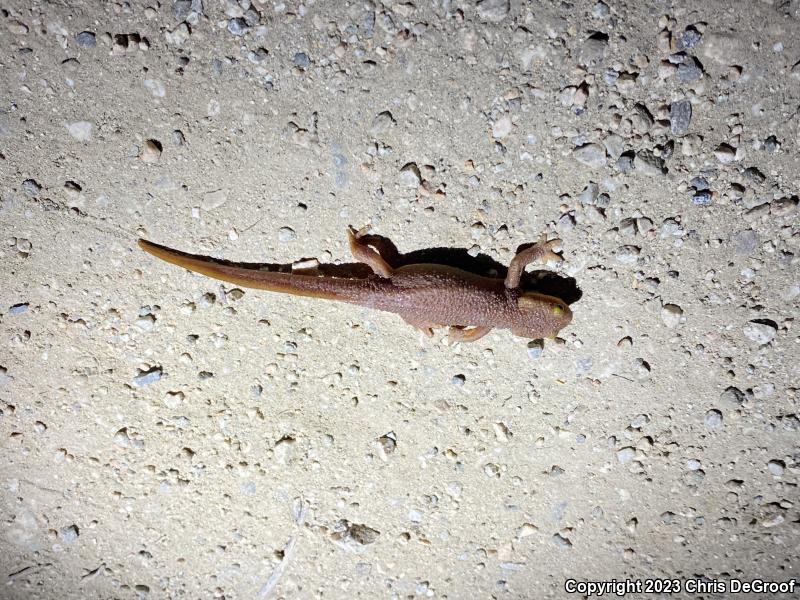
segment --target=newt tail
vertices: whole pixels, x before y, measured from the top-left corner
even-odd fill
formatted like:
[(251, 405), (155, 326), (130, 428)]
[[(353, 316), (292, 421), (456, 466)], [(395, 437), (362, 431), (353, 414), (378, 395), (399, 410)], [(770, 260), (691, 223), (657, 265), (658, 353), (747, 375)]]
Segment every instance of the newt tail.
[(178, 251), (140, 238), (138, 245), (146, 252), (164, 261), (204, 275), (248, 288), (287, 293), (295, 295), (357, 303), (372, 289), (368, 279), (314, 276), (233, 266), (212, 260), (206, 257), (200, 257)]

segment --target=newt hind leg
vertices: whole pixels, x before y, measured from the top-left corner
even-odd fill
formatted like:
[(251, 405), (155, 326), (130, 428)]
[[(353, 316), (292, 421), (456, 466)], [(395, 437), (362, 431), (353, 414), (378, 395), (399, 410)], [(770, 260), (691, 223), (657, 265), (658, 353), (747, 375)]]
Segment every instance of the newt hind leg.
[(441, 325), (425, 321), (420, 319), (416, 319), (410, 318), (403, 316), (403, 320), (408, 324), (421, 331), (428, 337), (433, 337), (434, 334), (433, 329), (441, 327)]
[(448, 335), (448, 339), (450, 343), (465, 342), (473, 342), (482, 338), (492, 330), (492, 326), (477, 326), (469, 328), (453, 326), (449, 328)]
[(387, 278), (391, 277), (394, 271), (391, 266), (371, 244), (364, 239), (369, 229), (369, 225), (357, 231), (351, 226), (348, 230), (348, 237), (350, 249), (352, 254), (355, 259), (367, 265), (378, 275)]
[(509, 289), (517, 288), (526, 266), (531, 263), (539, 261), (543, 263), (550, 261), (562, 261), (562, 257), (552, 250), (562, 244), (560, 239), (547, 240), (547, 234), (543, 233), (537, 243), (516, 255), (512, 260), (508, 268), (507, 275), (505, 281), (505, 287)]

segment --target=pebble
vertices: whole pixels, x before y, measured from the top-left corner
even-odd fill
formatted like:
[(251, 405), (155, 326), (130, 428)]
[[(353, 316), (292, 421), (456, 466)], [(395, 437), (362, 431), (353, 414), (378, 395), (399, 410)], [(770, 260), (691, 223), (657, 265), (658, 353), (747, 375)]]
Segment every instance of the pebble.
[(162, 375), (162, 369), (159, 367), (154, 367), (146, 371), (140, 371), (139, 375), (133, 378), (133, 384), (137, 387), (143, 387), (159, 381)]
[(248, 27), (255, 27), (260, 21), (260, 14), (251, 8), (246, 10), (244, 14), (244, 20)]
[(766, 177), (758, 168), (754, 167), (748, 167), (743, 171), (743, 175), (752, 182), (756, 185), (761, 185), (766, 181)]
[(788, 216), (797, 210), (799, 199), (796, 195), (791, 197), (786, 197), (775, 200), (770, 204), (770, 214), (780, 217)]
[(725, 33), (710, 33), (706, 32), (703, 37), (703, 41), (701, 53), (704, 57), (710, 59), (718, 64), (726, 66), (734, 64), (745, 64), (745, 59), (749, 56), (750, 52), (749, 46), (745, 44), (742, 37)]
[(594, 5), (592, 9), (592, 13), (594, 17), (599, 18), (603, 18), (607, 17), (610, 13), (610, 8), (606, 3), (601, 0)]
[(702, 206), (706, 206), (712, 204), (712, 194), (707, 191), (701, 191), (696, 193), (692, 196), (692, 200), (695, 205)]
[(630, 172), (634, 170), (634, 160), (635, 156), (631, 150), (621, 155), (617, 161), (616, 165), (620, 172), (624, 174)]
[(29, 29), (27, 25), (18, 20), (13, 20), (8, 22), (7, 27), (9, 32), (15, 35), (24, 35), (28, 33)]
[(227, 197), (223, 189), (218, 189), (204, 194), (201, 204), (201, 208), (206, 211), (213, 210), (220, 207), (226, 203)]
[(651, 374), (651, 368), (648, 362), (641, 358), (636, 358), (634, 362), (636, 374), (637, 378), (641, 380), (645, 380), (649, 378)]
[(728, 164), (734, 161), (736, 156), (736, 149), (729, 145), (730, 144), (722, 143), (714, 150), (714, 154), (720, 163), (724, 164)]
[(634, 245), (625, 245), (618, 247), (615, 253), (617, 262), (630, 265), (637, 262), (641, 251), (639, 247)]
[(784, 461), (780, 460), (773, 459), (767, 463), (767, 467), (771, 475), (777, 477), (781, 477), (784, 473), (785, 469), (785, 465)]
[(304, 70), (309, 68), (311, 63), (308, 55), (304, 52), (297, 52), (293, 57), (293, 63), (299, 68)]
[(229, 20), (227, 26), (227, 30), (232, 34), (236, 36), (243, 36), (249, 28), (246, 22), (243, 18), (234, 18)]
[(192, 11), (192, 0), (175, 0), (173, 7), (173, 13), (176, 20), (180, 21), (184, 21), (189, 15)]
[(777, 333), (777, 329), (776, 325), (768, 321), (749, 321), (743, 328), (743, 332), (745, 336), (752, 341), (762, 345), (770, 343), (775, 337)]
[(20, 303), (14, 305), (10, 307), (8, 311), (10, 315), (15, 316), (27, 312), (29, 305), (28, 303)]
[(608, 36), (600, 32), (595, 32), (586, 39), (580, 47), (578, 51), (578, 60), (579, 64), (590, 67), (599, 65), (603, 62), (608, 44)]
[(477, 5), (477, 11), (480, 18), (490, 22), (497, 23), (501, 21), (509, 14), (511, 6), (510, 0), (478, 0)]
[(281, 227), (278, 232), (278, 238), (280, 242), (286, 243), (296, 239), (296, 232), (292, 228), (288, 227)]
[(92, 48), (96, 46), (96, 38), (95, 33), (88, 31), (84, 31), (76, 35), (76, 42), (79, 47), (88, 48)]
[(248, 53), (248, 60), (255, 64), (259, 64), (263, 62), (268, 56), (268, 52), (265, 48), (261, 47), (254, 51)]
[(570, 549), (573, 545), (569, 539), (557, 533), (552, 536), (552, 543), (558, 547), (564, 549)]
[(745, 255), (750, 254), (755, 251), (758, 246), (759, 240), (757, 232), (751, 229), (747, 229), (736, 233), (731, 237), (731, 241), (734, 247), (734, 251), (738, 254)]
[(689, 26), (682, 32), (675, 37), (676, 49), (678, 50), (691, 49), (698, 45), (702, 38), (702, 34), (692, 26)]
[(622, 154), (624, 150), (624, 139), (620, 136), (616, 134), (611, 134), (604, 139), (603, 143), (608, 154), (612, 159), (617, 160)]
[(79, 529), (75, 524), (59, 529), (59, 538), (66, 543), (71, 543), (75, 541), (79, 536)]
[(738, 387), (730, 386), (724, 390), (720, 396), (721, 401), (734, 407), (740, 406), (745, 401), (745, 395)]
[(495, 139), (502, 139), (508, 136), (513, 131), (513, 126), (510, 116), (505, 115), (494, 122), (492, 126), (492, 137)]
[(673, 304), (666, 304), (662, 307), (661, 316), (662, 320), (667, 327), (674, 328), (680, 324), (683, 317), (683, 310), (679, 305)]
[(716, 429), (722, 426), (723, 420), (723, 416), (720, 410), (715, 409), (711, 409), (706, 413), (704, 421), (707, 427), (711, 429)]
[(603, 73), (603, 80), (606, 85), (611, 86), (615, 86), (619, 78), (620, 74), (617, 70), (609, 69)]
[(584, 189), (581, 193), (578, 199), (583, 205), (593, 205), (597, 199), (599, 194), (599, 185), (594, 182), (590, 182)]
[(377, 136), (383, 134), (396, 124), (394, 117), (390, 111), (383, 111), (374, 117), (370, 131), (373, 136)]
[(183, 45), (188, 39), (191, 33), (188, 26), (184, 21), (170, 31), (169, 30), (165, 32), (165, 39), (168, 45), (179, 47)]
[(691, 121), (692, 113), (692, 106), (690, 100), (682, 100), (674, 102), (670, 105), (670, 129), (672, 134), (678, 136), (684, 135), (688, 132)]
[(580, 377), (587, 374), (591, 371), (593, 365), (593, 361), (591, 357), (584, 357), (576, 359), (576, 376)]
[(640, 134), (645, 134), (651, 129), (654, 123), (654, 120), (651, 114), (645, 105), (640, 103), (637, 103), (630, 118), (634, 131)]
[(544, 341), (540, 339), (530, 341), (527, 345), (527, 353), (530, 359), (537, 359), (541, 357), (543, 353), (544, 349)]
[(702, 78), (704, 71), (695, 60), (689, 56), (686, 61), (678, 65), (677, 74), (679, 80), (683, 83), (692, 83)]
[(599, 169), (606, 165), (606, 156), (605, 149), (597, 143), (589, 143), (578, 147), (573, 150), (573, 155), (576, 160), (582, 164), (594, 169)]
[(635, 154), (633, 165), (635, 170), (647, 176), (660, 176), (667, 173), (667, 169), (664, 164), (664, 160), (660, 157), (655, 156), (653, 152), (649, 150), (641, 150)]
[(70, 135), (77, 141), (84, 142), (91, 141), (93, 124), (87, 121), (78, 121), (66, 125)]
[(163, 98), (166, 94), (165, 88), (162, 82), (152, 79), (145, 79), (143, 83), (144, 87), (155, 97)]
[(159, 161), (162, 153), (162, 145), (158, 140), (148, 139), (144, 143), (140, 152), (139, 157), (142, 161), (149, 164), (153, 164)]
[(42, 188), (40, 184), (33, 179), (28, 179), (22, 182), (22, 189), (24, 193), (28, 196), (32, 198), (37, 198), (40, 194)]
[(777, 140), (776, 136), (772, 135), (765, 139), (764, 144), (765, 149), (768, 153), (773, 154), (779, 151), (782, 145)]
[(625, 464), (633, 460), (635, 456), (636, 450), (632, 447), (625, 447), (618, 450), (617, 455), (617, 459), (620, 464)]
[(400, 171), (399, 182), (401, 186), (411, 188), (416, 188), (422, 183), (421, 175), (416, 163), (409, 163), (402, 167)]

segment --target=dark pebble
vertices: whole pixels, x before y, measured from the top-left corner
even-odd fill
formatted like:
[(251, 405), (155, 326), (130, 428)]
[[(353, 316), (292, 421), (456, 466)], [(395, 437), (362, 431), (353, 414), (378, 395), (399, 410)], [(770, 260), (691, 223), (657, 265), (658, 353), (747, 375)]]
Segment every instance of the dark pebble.
[(703, 77), (703, 70), (692, 57), (690, 57), (686, 62), (679, 64), (677, 74), (679, 80), (683, 83), (692, 83)]
[(690, 101), (686, 99), (674, 102), (670, 106), (670, 124), (672, 135), (683, 135), (687, 133), (691, 122), (692, 112), (692, 106)]
[(76, 42), (78, 46), (85, 48), (92, 48), (96, 46), (96, 37), (94, 33), (89, 31), (84, 31), (76, 35)]
[(710, 192), (706, 191), (701, 191), (696, 193), (695, 193), (692, 199), (694, 204), (700, 206), (705, 206), (711, 204), (712, 200), (712, 196)]
[(695, 47), (699, 43), (702, 38), (702, 34), (692, 26), (689, 26), (681, 33), (676, 37), (676, 42), (679, 50), (690, 49)]
[(302, 69), (307, 69), (310, 65), (310, 60), (308, 56), (305, 52), (299, 52), (294, 55), (293, 60), (294, 64), (298, 67)]

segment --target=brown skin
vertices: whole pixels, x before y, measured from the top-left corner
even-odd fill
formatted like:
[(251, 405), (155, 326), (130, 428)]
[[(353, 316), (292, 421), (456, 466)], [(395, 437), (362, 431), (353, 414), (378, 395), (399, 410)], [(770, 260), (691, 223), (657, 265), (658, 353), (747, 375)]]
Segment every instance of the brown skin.
[(413, 264), (394, 269), (385, 261), (374, 247), (362, 240), (366, 230), (356, 231), (352, 229), (348, 232), (351, 251), (356, 259), (368, 265), (375, 272), (366, 278), (348, 278), (287, 273), (226, 265), (201, 257), (191, 256), (145, 240), (137, 242), (142, 249), (162, 260), (211, 277), (245, 287), (319, 298), (332, 299), (395, 313), (430, 336), (434, 327), (451, 326), (449, 337), (453, 341), (476, 341), (494, 328), (508, 328), (516, 335), (533, 339), (554, 338), (559, 331), (571, 322), (572, 314), (566, 303), (557, 297), (520, 290), (519, 283), (525, 266), (533, 262), (561, 258), (551, 250), (560, 240), (547, 241), (545, 236), (536, 244), (515, 256), (510, 265), (505, 280), (475, 275), (459, 269), (437, 264)]

